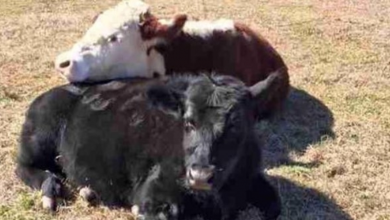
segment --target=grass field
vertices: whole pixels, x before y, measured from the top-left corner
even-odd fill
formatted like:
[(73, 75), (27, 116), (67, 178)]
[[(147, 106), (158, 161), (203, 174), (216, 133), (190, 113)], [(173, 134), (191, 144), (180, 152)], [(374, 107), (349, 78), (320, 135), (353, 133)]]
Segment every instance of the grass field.
[[(280, 191), (284, 205), (282, 219), (319, 219), (340, 220), (344, 219), (381, 220), (390, 219), (390, 15), (390, 0), (207, 0), (148, 0), (154, 12), (162, 17), (169, 17), (176, 13), (187, 13), (192, 17), (204, 19), (232, 18), (249, 24), (271, 42), (282, 55), (289, 66), (293, 88), (284, 110), (272, 119), (259, 123), (258, 129), (266, 144), (265, 165), (270, 178)], [(56, 214), (48, 213), (41, 208), (39, 192), (33, 192), (16, 179), (13, 171), (15, 166), (14, 162), (19, 134), (27, 106), (36, 96), (52, 87), (65, 83), (54, 71), (53, 62), (58, 53), (70, 47), (83, 33), (90, 24), (93, 16), (117, 2), (112, 0), (28, 0), (18, 1), (0, 0), (0, 219), (132, 219), (127, 210), (110, 210), (104, 207), (89, 208), (81, 199), (64, 204)]]

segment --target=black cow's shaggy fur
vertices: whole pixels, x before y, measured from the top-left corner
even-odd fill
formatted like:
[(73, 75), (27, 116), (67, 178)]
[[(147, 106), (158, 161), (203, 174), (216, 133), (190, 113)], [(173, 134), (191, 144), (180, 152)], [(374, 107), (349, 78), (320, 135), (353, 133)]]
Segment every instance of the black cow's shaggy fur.
[[(164, 113), (151, 105), (146, 96), (146, 92), (150, 85), (155, 85), (162, 82), (158, 80), (152, 81), (140, 79), (134, 79), (129, 81), (113, 82), (99, 85), (87, 86), (79, 86), (67, 85), (55, 88), (38, 97), (31, 105), (26, 116), (26, 120), (22, 131), (20, 148), (17, 159), (17, 174), (26, 184), (35, 189), (41, 189), (46, 197), (51, 198), (53, 203), (56, 197), (61, 197), (63, 187), (61, 181), (65, 175), (73, 184), (83, 187), (90, 187), (98, 196), (104, 204), (116, 206), (131, 205), (134, 201), (147, 200), (152, 200), (148, 194), (139, 195), (135, 193), (137, 189), (153, 186), (150, 190), (155, 192), (157, 188), (161, 188), (158, 195), (154, 192), (153, 196), (161, 196), (171, 203), (170, 198), (177, 198), (176, 193), (175, 181), (180, 179), (183, 170), (182, 161), (183, 157), (182, 148), (182, 119)], [(154, 166), (159, 166), (159, 173), (154, 173), (153, 181), (147, 181)], [(55, 208), (56, 204), (50, 204), (50, 208)], [(161, 203), (153, 206), (166, 206)], [(158, 186), (153, 185), (157, 180)], [(159, 198), (158, 202), (165, 202)]]
[[(260, 170), (261, 156), (257, 140), (253, 132), (253, 93), (235, 78), (224, 76), (214, 78), (218, 86), (207, 78), (198, 76), (196, 77), (174, 77), (168, 80), (152, 80), (134, 79), (126, 81), (118, 81), (97, 85), (67, 85), (55, 88), (38, 97), (31, 105), (26, 116), (26, 121), (23, 127), (18, 158), (17, 175), (30, 187), (42, 190), (45, 196), (51, 198), (61, 197), (62, 187), (61, 181), (65, 176), (74, 184), (82, 187), (86, 186), (94, 190), (103, 203), (109, 205), (129, 205), (138, 204), (148, 219), (188, 219), (199, 216), (206, 220), (233, 219), (249, 205), (259, 208), (267, 219), (275, 219), (280, 213), (280, 203), (276, 191), (265, 179)], [(197, 163), (203, 166), (216, 166), (213, 176), (209, 181), (211, 186), (210, 190), (200, 190), (187, 182), (192, 178), (182, 178), (186, 167), (187, 173)], [(184, 126), (183, 118), (190, 126)], [(51, 204), (51, 208), (55, 208), (55, 204)]]
[[(177, 105), (172, 101), (162, 108), (183, 113), (186, 127), (184, 134), (185, 159), (188, 184), (191, 190), (186, 191), (187, 195), (183, 201), (184, 213), (188, 216), (202, 214), (204, 219), (236, 219), (240, 211), (244, 210), (250, 205), (258, 208), (263, 214), (265, 219), (276, 219), (280, 212), (280, 203), (278, 195), (274, 189), (265, 178), (261, 171), (261, 150), (254, 129), (255, 120), (253, 112), (256, 96), (260, 94), (264, 84), (258, 84), (249, 89), (244, 84), (233, 77), (220, 76), (210, 78), (206, 77), (193, 81), (186, 86), (182, 84), (167, 85), (164, 96), (169, 100), (177, 100)], [(177, 92), (178, 88), (185, 88), (183, 93)], [(174, 108), (170, 106), (181, 106), (181, 109)], [(266, 79), (263, 83), (269, 83)], [(179, 99), (181, 93), (183, 98)], [(273, 79), (272, 75), (269, 79)]]

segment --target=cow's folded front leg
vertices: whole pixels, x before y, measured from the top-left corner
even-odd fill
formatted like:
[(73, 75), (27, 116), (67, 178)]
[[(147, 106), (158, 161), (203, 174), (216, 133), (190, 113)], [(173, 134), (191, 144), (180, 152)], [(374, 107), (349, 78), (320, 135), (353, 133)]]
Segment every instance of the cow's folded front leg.
[(180, 219), (178, 215), (179, 215), (179, 206), (176, 204), (167, 203), (165, 204), (160, 204), (159, 206), (153, 205), (146, 205), (144, 204), (140, 206), (138, 205), (134, 205), (131, 207), (131, 211), (133, 215), (136, 220), (175, 220)]
[(42, 201), (42, 205), (44, 209), (46, 209), (54, 211), (57, 209), (57, 200), (63, 197), (63, 185), (61, 181), (58, 177), (51, 173), (48, 173), (48, 176), (42, 184), (41, 186), (42, 194), (43, 194)]
[(94, 191), (89, 187), (83, 187), (79, 189), (79, 194), (84, 200), (88, 202), (88, 204), (94, 206), (98, 204), (99, 200), (97, 193)]
[(57, 207), (57, 199), (61, 198), (63, 194), (63, 186), (60, 178), (51, 172), (40, 169), (38, 169), (31, 165), (26, 165), (22, 163), (19, 163), (15, 171), (17, 176), (26, 184), (30, 187), (37, 190), (41, 190), (43, 195), (42, 200), (42, 204), (43, 208), (55, 211)]

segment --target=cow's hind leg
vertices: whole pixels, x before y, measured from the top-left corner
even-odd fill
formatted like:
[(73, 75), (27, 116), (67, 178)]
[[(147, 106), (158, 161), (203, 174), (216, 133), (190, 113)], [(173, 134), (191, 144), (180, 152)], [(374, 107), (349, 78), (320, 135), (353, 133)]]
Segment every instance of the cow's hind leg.
[(265, 178), (262, 174), (258, 174), (253, 181), (252, 187), (248, 194), (249, 203), (253, 206), (258, 208), (262, 213), (264, 219), (269, 220), (273, 220), (277, 219), (280, 214), (281, 210), (281, 203), (279, 195), (277, 191)]
[[(57, 160), (58, 155), (56, 151), (55, 145), (51, 142), (47, 141), (49, 139), (41, 135), (37, 135), (34, 134), (22, 136), (20, 148), (18, 153), (16, 173), (19, 178), (27, 185), (33, 189), (41, 190), (43, 195), (42, 204), (45, 209), (55, 210), (57, 206), (57, 199), (62, 197), (64, 188), (62, 182), (63, 176), (62, 169)], [(26, 132), (26, 126), (25, 126), (23, 132)], [(49, 142), (49, 144), (45, 143)]]
[(19, 164), (17, 167), (16, 172), (17, 176), (27, 185), (34, 189), (41, 190), (43, 195), (42, 200), (42, 204), (43, 208), (48, 209), (54, 211), (57, 207), (57, 200), (63, 196), (63, 192), (64, 188), (61, 179), (51, 172), (38, 169), (26, 166)]
[(33, 101), (27, 112), (20, 137), (20, 143), (18, 151), (16, 174), (24, 183), (34, 189), (42, 190), (44, 197), (44, 204), (45, 208), (56, 209), (56, 198), (61, 197), (64, 189), (63, 185), (61, 181), (65, 175), (62, 173), (64, 162), (59, 155), (59, 145), (62, 140), (62, 133), (66, 127), (66, 122), (74, 105), (78, 101), (78, 96), (72, 92), (71, 93), (67, 86), (55, 88), (41, 95)]

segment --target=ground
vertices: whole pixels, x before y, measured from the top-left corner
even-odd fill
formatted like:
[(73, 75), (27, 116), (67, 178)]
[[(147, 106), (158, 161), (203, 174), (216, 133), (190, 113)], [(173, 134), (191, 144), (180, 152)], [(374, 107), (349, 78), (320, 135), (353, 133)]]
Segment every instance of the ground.
[[(188, 13), (190, 17), (202, 19), (231, 18), (248, 24), (262, 34), (282, 55), (289, 67), (293, 89), (283, 111), (271, 119), (258, 124), (257, 128), (266, 145), (265, 167), (270, 179), (280, 191), (284, 207), (281, 219), (344, 219), (381, 220), (390, 219), (390, 40), (390, 0), (240, 0), (149, 0), (154, 12), (163, 17), (170, 17), (176, 13)], [(54, 70), (53, 63), (56, 55), (68, 48), (81, 36), (98, 12), (113, 5), (118, 1), (78, 0), (32, 0), (16, 1), (0, 0), (0, 203), (0, 219), (133, 219), (127, 210), (113, 210), (103, 207), (88, 207), (81, 199), (63, 205), (57, 214), (48, 213), (41, 209), (39, 192), (33, 192), (22, 184), (14, 175), (15, 158), (19, 134), (26, 109), (34, 97), (54, 86), (66, 83)]]

